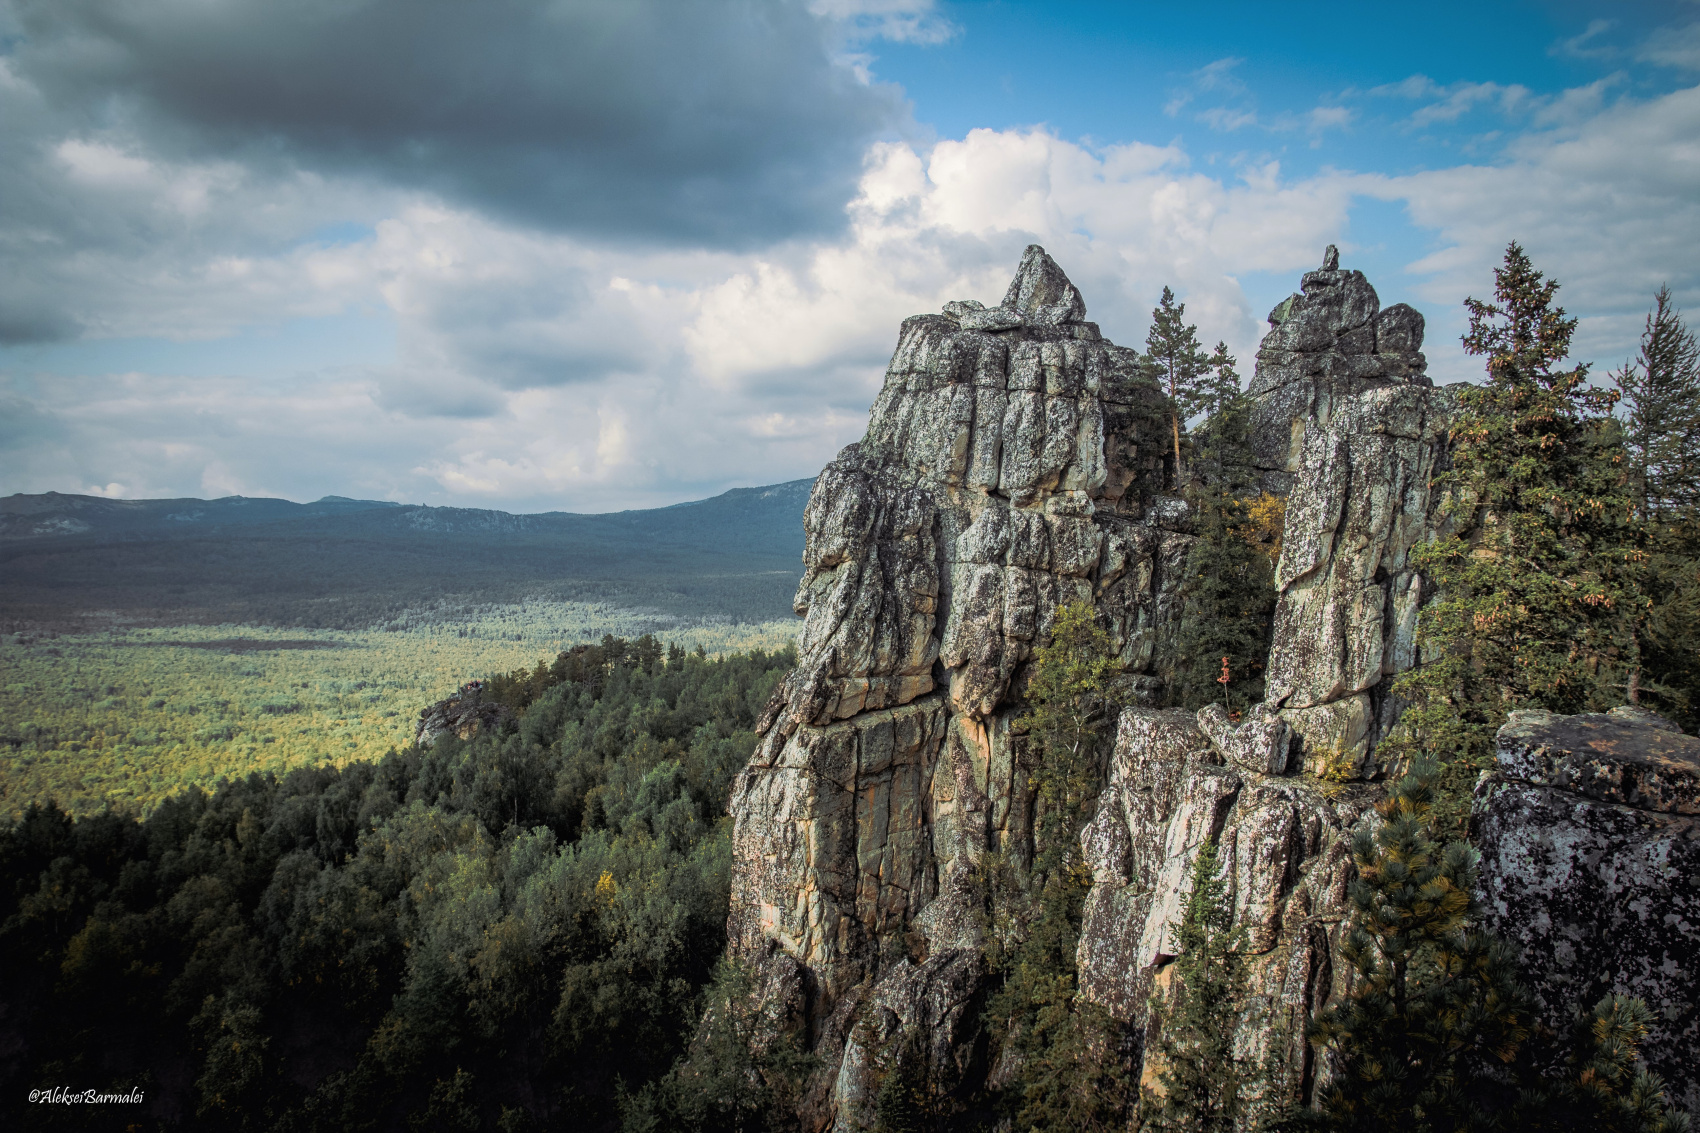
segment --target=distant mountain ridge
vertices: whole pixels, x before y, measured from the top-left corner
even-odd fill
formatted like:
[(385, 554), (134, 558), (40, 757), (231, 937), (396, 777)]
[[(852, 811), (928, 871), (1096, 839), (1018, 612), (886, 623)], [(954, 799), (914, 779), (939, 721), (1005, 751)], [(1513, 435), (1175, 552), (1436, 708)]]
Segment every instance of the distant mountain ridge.
[(606, 513), (512, 513), (494, 509), (438, 507), (356, 499), (333, 495), (305, 504), (277, 498), (232, 496), (213, 499), (183, 498), (129, 500), (58, 492), (0, 496), (0, 540), (115, 536), (172, 537), (201, 534), (217, 528), (364, 518), (331, 526), (336, 529), (498, 533), (561, 531), (610, 525), (628, 528), (695, 526), (690, 520), (720, 520), (737, 517), (761, 523), (769, 518), (788, 517), (793, 508), (800, 518), (813, 478), (767, 486), (733, 489), (714, 497), (655, 508)]
[(746, 621), (790, 617), (790, 594), (801, 575), (802, 518), (813, 480), (739, 489), (667, 507), (598, 514), (555, 512), (516, 515), (498, 510), (407, 505), (330, 496), (306, 505), (272, 498), (125, 500), (59, 493), (0, 497), (0, 619), (39, 624), (100, 615), (127, 621), (262, 621), (267, 624), (342, 627), (376, 624), (403, 608), (436, 601), (501, 602), (542, 594), (661, 609), (674, 615)]

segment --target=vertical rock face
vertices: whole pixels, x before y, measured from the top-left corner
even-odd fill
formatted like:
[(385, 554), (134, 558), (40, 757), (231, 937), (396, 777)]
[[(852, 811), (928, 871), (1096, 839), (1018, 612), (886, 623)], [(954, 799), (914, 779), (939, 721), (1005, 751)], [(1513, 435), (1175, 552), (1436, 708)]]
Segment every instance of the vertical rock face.
[(1236, 728), (1220, 710), (1192, 713), (1129, 709), (1121, 716), (1109, 781), (1081, 843), (1093, 877), (1077, 956), (1081, 992), (1153, 1039), (1164, 1023), (1150, 1011), (1152, 990), (1164, 984), (1190, 891), (1195, 858), (1208, 839), (1217, 839), (1218, 869), (1238, 927), (1244, 929), (1248, 994), (1237, 1016), (1235, 1053), (1247, 1063), (1248, 1127), (1276, 1115), (1290, 1099), (1309, 1098), (1319, 1076), (1305, 1037), (1308, 1022), (1341, 987), (1345, 966), (1335, 959), (1352, 868), (1349, 847), (1355, 825), (1370, 818), (1380, 790), (1367, 784), (1324, 792), (1315, 778), (1296, 773), (1296, 744), (1280, 716), (1253, 711)]
[(1565, 717), (1543, 712), (1516, 712), (1497, 735), (1498, 768), (1477, 786), (1472, 835), (1482, 854), (1481, 882), (1490, 928), (1522, 949), (1524, 979), (1539, 998), (1547, 1023), (1563, 1032), (1573, 1008), (1589, 1008), (1609, 991), (1641, 997), (1659, 1020), (1641, 1050), (1651, 1069), (1664, 1077), (1681, 1105), (1700, 1112), (1700, 890), (1700, 739), (1683, 735), (1659, 717), (1636, 709), (1620, 708), (1608, 713)]
[(1125, 667), (1147, 691), (1159, 689), (1176, 624), (1178, 575), (1191, 539), (1175, 526), (1186, 510), (1165, 495), (1166, 399), (1140, 372), (1138, 354), (1102, 339), (1077, 290), (1041, 247), (1033, 246), (997, 308), (966, 300), (905, 320), (864, 440), (842, 451), (817, 480), (806, 514), (805, 569), (795, 608), (804, 619), (797, 669), (781, 684), (760, 725), (763, 740), (734, 789), (733, 953), (749, 962), (794, 970), (795, 1008), (825, 1065), (809, 1114), (815, 1124), (855, 1128), (868, 1103), (869, 1044), (905, 1025), (978, 1019), (963, 1003), (979, 988), (978, 927), (963, 892), (969, 865), (989, 848), (1024, 846), (1032, 830), (1025, 776), (1017, 776), (1010, 722), (1024, 669), (1062, 603), (1092, 600), (1109, 626)]
[(1254, 447), (1268, 487), (1288, 494), (1282, 557), (1277, 569), (1278, 600), (1266, 695), (1305, 740), (1309, 770), (1339, 777), (1373, 778), (1384, 772), (1369, 756), (1400, 710), (1386, 693), (1385, 680), (1415, 665), (1416, 614), (1425, 597), (1424, 582), (1408, 561), (1412, 547), (1447, 530), (1430, 480), (1445, 465), (1447, 420), (1455, 399), (1451, 389), (1434, 389), (1424, 373), (1423, 316), (1404, 304), (1381, 310), (1376, 292), (1360, 272), (1339, 270), (1332, 246), (1323, 269), (1305, 274), (1301, 290), (1272, 311), (1252, 382)]

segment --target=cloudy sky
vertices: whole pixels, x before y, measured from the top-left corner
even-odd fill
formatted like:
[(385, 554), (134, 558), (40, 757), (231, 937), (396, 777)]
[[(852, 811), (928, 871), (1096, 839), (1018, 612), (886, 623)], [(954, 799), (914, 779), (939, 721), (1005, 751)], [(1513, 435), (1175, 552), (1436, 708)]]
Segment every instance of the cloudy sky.
[(1408, 300), (1428, 314), (1431, 372), (1461, 381), (1479, 370), (1457, 347), (1462, 298), (1486, 293), (1507, 240), (1520, 240), (1582, 321), (1576, 353), (1605, 371), (1633, 350), (1650, 297), (1662, 282), (1700, 320), (1700, 2), (1536, 2), (1115, 4), (856, 0), (0, 0), (0, 494), (53, 490), (129, 497), (328, 494), (524, 511), (641, 508), (810, 475), (862, 430), (900, 319), (958, 297), (997, 301), (1026, 243), (1042, 242), (1071, 274), (1107, 336), (1139, 345), (1160, 289), (1173, 285), (1207, 342), (1225, 339), (1248, 373), (1264, 316), (1333, 241), (1391, 303)]

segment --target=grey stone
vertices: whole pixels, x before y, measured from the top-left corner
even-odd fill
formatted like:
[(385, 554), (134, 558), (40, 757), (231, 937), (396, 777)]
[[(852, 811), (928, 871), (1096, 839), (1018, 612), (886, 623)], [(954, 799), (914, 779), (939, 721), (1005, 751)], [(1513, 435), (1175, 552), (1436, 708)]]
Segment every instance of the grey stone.
[(1024, 320), (1039, 325), (1053, 325), (1084, 322), (1086, 311), (1084, 302), (1078, 290), (1040, 245), (1029, 245), (1000, 306), (1019, 313)]
[(1564, 1034), (1574, 1009), (1589, 1009), (1607, 992), (1638, 996), (1652, 1008), (1656, 1021), (1640, 1050), (1650, 1068), (1664, 1077), (1686, 1109), (1700, 1110), (1700, 965), (1700, 741), (1639, 710), (1564, 717), (1543, 712), (1516, 712), (1498, 734), (1498, 767), (1476, 787), (1471, 838), (1481, 852), (1480, 884), (1489, 928), (1521, 949), (1523, 977), (1539, 1002), (1545, 1024)]
[[(919, 1032), (934, 1071), (1008, 1081), (1014, 1056), (976, 1069), (985, 968), (976, 870), (994, 850), (1020, 858), (1032, 844), (1035, 808), (1025, 738), (1014, 730), (1031, 661), (1065, 602), (1090, 601), (1117, 652), (1124, 703), (1103, 789), (1080, 845), (1092, 878), (1077, 957), (1081, 992), (1151, 1039), (1161, 1034), (1194, 861), (1209, 837), (1244, 941), (1249, 992), (1233, 1024), (1235, 1050), (1249, 1068), (1250, 1128), (1328, 1084), (1305, 1035), (1316, 1014), (1349, 989), (1341, 954), (1354, 833), (1370, 825), (1388, 773), (1373, 752), (1401, 710), (1387, 682), (1418, 663), (1416, 617), (1431, 591), (1410, 557), (1415, 546), (1454, 530), (1429, 484), (1445, 466), (1454, 390), (1432, 388), (1424, 373), (1421, 315), (1401, 304), (1384, 310), (1362, 274), (1340, 269), (1335, 249), (1272, 314), (1253, 383), (1253, 443), (1266, 488), (1287, 497), (1267, 700), (1232, 720), (1224, 710), (1159, 710), (1182, 615), (1179, 582), (1193, 540), (1185, 503), (1169, 488), (1167, 403), (1133, 350), (1102, 341), (1062, 269), (1033, 246), (998, 308), (962, 300), (905, 321), (862, 442), (848, 447), (818, 477), (806, 511), (799, 658), (758, 721), (759, 746), (734, 784), (730, 953), (757, 968), (773, 1023), (807, 1037), (819, 1062), (799, 1114), (809, 1130), (872, 1128), (880, 1065), (904, 1033)], [(1522, 945), (1551, 1011), (1621, 988), (1667, 1012), (1648, 1059), (1677, 1082), (1695, 1062), (1697, 742), (1647, 713), (1625, 709), (1591, 718), (1520, 714), (1501, 734), (1501, 769), (1477, 795), (1483, 885), (1496, 925)]]

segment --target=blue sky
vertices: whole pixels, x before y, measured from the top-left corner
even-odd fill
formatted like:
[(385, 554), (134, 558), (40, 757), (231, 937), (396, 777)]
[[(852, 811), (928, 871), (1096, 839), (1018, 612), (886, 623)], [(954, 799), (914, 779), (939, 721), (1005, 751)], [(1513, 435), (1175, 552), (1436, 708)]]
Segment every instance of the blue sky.
[(1476, 371), (1456, 347), (1463, 296), (1484, 293), (1507, 240), (1522, 240), (1582, 323), (1576, 354), (1602, 371), (1631, 351), (1653, 289), (1667, 281), (1688, 309), (1700, 295), (1700, 3), (1253, 4), (928, 3), (924, 0), (492, 1), (471, 24), (455, 0), (369, 0), (333, 7), (267, 5), (258, 0), (158, 0), (142, 20), (121, 0), (0, 1), (0, 290), (0, 491), (94, 491), (117, 496), (335, 494), (519, 510), (643, 507), (811, 474), (862, 429), (900, 318), (962, 296), (996, 300), (1025, 243), (1043, 242), (1077, 281), (1107, 335), (1138, 345), (1158, 290), (1172, 284), (1209, 341), (1226, 340), (1249, 373), (1264, 315), (1334, 241), (1389, 302), (1410, 301), (1428, 315), (1431, 372), (1464, 381)]

